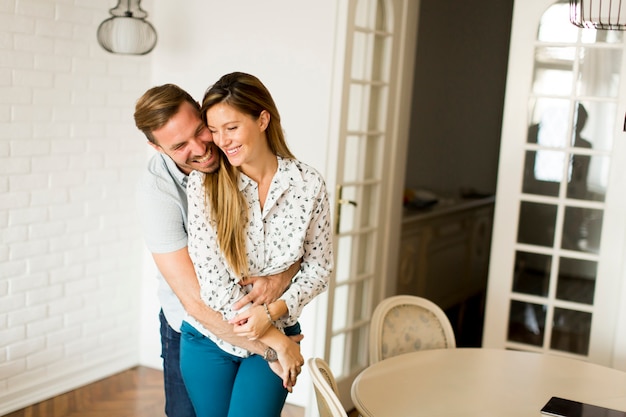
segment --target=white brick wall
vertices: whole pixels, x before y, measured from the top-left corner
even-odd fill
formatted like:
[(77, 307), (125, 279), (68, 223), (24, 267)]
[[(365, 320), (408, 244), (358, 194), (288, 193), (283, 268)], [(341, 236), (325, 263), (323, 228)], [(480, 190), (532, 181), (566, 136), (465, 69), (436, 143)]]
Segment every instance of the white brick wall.
[[(134, 196), (135, 177), (145, 165), (146, 141), (135, 128), (132, 117), (135, 100), (150, 86), (150, 56), (134, 57), (112, 55), (101, 49), (96, 41), (96, 29), (116, 0), (0, 0), (0, 415), (138, 364), (141, 271), (143, 243), (137, 227)], [(143, 8), (150, 9), (151, 3), (144, 1)]]

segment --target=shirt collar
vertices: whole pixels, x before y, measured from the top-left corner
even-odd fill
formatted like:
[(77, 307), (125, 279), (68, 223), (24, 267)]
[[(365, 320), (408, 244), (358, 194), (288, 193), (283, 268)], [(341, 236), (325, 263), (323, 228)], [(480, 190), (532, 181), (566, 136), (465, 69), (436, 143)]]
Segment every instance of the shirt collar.
[(174, 179), (184, 188), (186, 187), (188, 176), (187, 174), (183, 173), (173, 160), (166, 154), (160, 153), (161, 156), (164, 160), (168, 170)]
[[(294, 159), (285, 159), (277, 156), (278, 164), (277, 172), (275, 175), (273, 181), (278, 181), (284, 190), (285, 189), (296, 183), (302, 182), (303, 180), (301, 171), (299, 169)], [(248, 186), (252, 185), (257, 186), (256, 182), (242, 172), (240, 171), (238, 186), (240, 191), (242, 191)]]

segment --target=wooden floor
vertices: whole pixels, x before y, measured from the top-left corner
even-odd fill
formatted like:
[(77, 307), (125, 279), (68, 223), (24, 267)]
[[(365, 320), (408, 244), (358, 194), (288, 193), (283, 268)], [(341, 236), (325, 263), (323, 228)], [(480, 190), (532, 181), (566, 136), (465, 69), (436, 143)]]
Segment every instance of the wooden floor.
[[(163, 377), (161, 371), (145, 367), (136, 367), (67, 393), (8, 414), (2, 417), (158, 417), (165, 416), (164, 405)], [(304, 408), (287, 404), (280, 417), (304, 417)]]

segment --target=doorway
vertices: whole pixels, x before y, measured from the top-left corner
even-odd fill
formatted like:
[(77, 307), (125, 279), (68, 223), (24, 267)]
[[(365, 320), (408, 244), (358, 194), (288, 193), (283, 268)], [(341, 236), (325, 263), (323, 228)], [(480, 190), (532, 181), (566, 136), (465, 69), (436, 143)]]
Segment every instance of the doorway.
[[(510, 35), (514, 0), (487, 0), (479, 2), (468, 2), (460, 0), (421, 1), (419, 17), (410, 132), (404, 186), (409, 189), (428, 190), (443, 199), (456, 199), (495, 195)], [(446, 311), (452, 323), (457, 326), (457, 341), (460, 346), (475, 346), (481, 343), (483, 316), (483, 304), (480, 298), (469, 299), (464, 309), (456, 306)], [(463, 322), (459, 324), (460, 314), (464, 314)]]

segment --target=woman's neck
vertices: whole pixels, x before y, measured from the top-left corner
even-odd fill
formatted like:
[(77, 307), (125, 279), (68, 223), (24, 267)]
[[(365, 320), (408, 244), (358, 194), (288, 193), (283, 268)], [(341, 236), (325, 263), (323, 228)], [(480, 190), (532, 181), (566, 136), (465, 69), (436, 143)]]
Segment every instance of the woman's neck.
[(258, 194), (260, 205), (262, 210), (273, 178), (278, 168), (278, 161), (276, 156), (270, 153), (269, 155), (256, 159), (250, 164), (242, 165), (240, 168), (243, 173), (257, 183), (258, 189)]
[(269, 179), (270, 182), (277, 170), (278, 166), (277, 157), (270, 153), (268, 154), (257, 158), (250, 163), (242, 165), (240, 169), (244, 174), (259, 184), (263, 183)]

